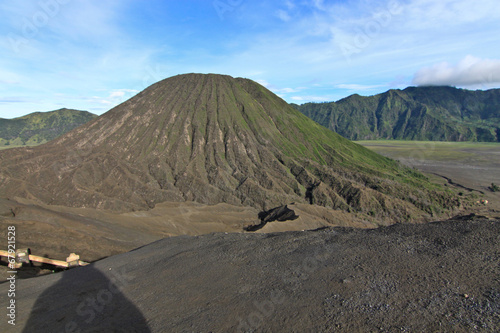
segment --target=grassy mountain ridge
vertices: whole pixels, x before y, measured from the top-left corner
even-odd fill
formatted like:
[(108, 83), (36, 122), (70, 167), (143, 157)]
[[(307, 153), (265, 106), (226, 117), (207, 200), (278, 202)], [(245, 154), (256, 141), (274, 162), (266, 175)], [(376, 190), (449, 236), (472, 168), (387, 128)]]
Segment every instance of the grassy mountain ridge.
[(469, 141), (500, 142), (500, 89), (493, 89), (485, 91), (473, 91), (442, 86), (444, 87), (410, 87), (403, 90), (390, 90), (381, 94), (365, 97), (358, 95), (352, 95), (336, 102), (324, 103), (308, 103), (300, 105), (292, 104), (295, 108), (315, 121), (349, 139), (354, 140), (389, 139), (433, 141)]
[(247, 79), (211, 74), (186, 74), (169, 78), (152, 85), (139, 94), (90, 122), (44, 145), (33, 148), (8, 150), (0, 153), (0, 189), (13, 196), (35, 198), (46, 203), (78, 207), (106, 208), (119, 211), (144, 210), (154, 207), (156, 203), (170, 201), (194, 201), (206, 204), (225, 203), (267, 209), (291, 202), (308, 203), (340, 210), (360, 213), (389, 222), (429, 217), (461, 205), (454, 193), (432, 184), (422, 175), (350, 141), (312, 121), (261, 85)]
[(63, 108), (58, 110), (47, 112), (37, 112), (13, 119), (6, 119), (0, 118), (0, 146), (11, 145), (36, 145), (50, 141), (67, 132), (93, 119), (98, 116), (86, 111), (82, 111)]

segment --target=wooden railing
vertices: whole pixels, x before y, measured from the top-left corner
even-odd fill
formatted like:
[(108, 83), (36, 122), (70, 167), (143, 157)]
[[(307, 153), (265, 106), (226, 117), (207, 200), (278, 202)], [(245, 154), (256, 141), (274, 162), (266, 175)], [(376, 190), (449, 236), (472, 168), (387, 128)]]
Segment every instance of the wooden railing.
[(9, 267), (12, 269), (16, 269), (22, 267), (23, 263), (30, 264), (33, 262), (37, 262), (56, 266), (65, 268), (88, 265), (88, 263), (80, 260), (80, 256), (72, 252), (66, 259), (66, 261), (52, 259), (34, 255), (32, 255), (30, 249), (17, 249), (15, 252), (11, 251), (6, 251), (0, 250), (0, 256), (6, 257), (9, 262)]

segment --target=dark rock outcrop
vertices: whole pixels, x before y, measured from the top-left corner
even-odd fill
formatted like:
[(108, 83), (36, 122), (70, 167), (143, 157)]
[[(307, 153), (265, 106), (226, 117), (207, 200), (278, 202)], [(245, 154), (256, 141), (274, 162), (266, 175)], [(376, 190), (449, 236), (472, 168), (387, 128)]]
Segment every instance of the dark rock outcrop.
[(260, 212), (258, 216), (262, 223), (255, 225), (248, 226), (243, 230), (250, 231), (256, 231), (264, 227), (267, 223), (275, 221), (281, 222), (294, 220), (298, 218), (298, 215), (295, 214), (295, 211), (287, 207), (287, 205), (283, 205), (269, 210)]

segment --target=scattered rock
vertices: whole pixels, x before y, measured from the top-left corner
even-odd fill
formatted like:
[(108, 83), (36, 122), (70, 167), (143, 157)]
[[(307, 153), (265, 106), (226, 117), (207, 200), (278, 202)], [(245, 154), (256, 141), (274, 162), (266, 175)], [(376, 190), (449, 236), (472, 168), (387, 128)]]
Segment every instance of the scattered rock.
[(269, 210), (260, 212), (258, 216), (262, 223), (255, 225), (251, 225), (244, 228), (244, 230), (249, 231), (256, 231), (263, 228), (267, 223), (275, 221), (283, 222), (297, 219), (299, 216), (295, 214), (294, 210), (288, 208), (286, 204)]
[(262, 222), (267, 222), (265, 223), (276, 221), (281, 221), (279, 222), (290, 220), (294, 220), (298, 218), (298, 215), (295, 214), (294, 210), (288, 208), (287, 205), (283, 205), (269, 210), (261, 212), (258, 214), (259, 218)]

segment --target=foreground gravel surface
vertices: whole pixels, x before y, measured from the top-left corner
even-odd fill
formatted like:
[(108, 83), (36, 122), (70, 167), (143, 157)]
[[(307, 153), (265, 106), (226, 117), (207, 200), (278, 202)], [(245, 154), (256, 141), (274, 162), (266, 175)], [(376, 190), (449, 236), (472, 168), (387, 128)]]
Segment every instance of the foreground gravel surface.
[[(266, 234), (213, 234), (195, 237), (182, 236), (164, 239), (130, 252), (107, 258), (87, 266), (56, 274), (16, 282), (16, 327), (8, 326), (4, 314), (0, 327), (1, 332), (268, 332), (473, 332), (500, 332), (500, 221), (472, 218), (417, 225), (402, 224), (370, 230), (342, 228), (329, 228), (313, 231)], [(3, 299), (9, 289), (7, 283), (1, 283), (0, 290)]]

